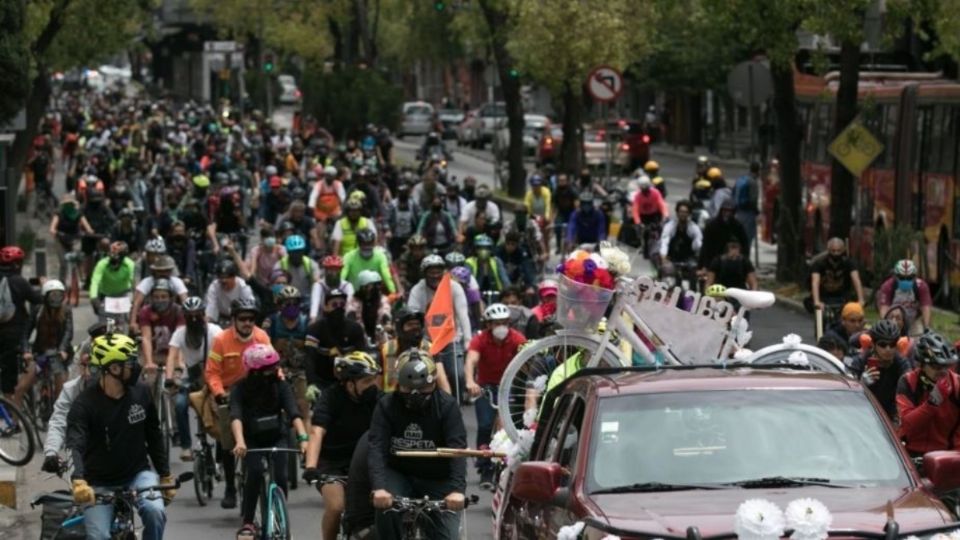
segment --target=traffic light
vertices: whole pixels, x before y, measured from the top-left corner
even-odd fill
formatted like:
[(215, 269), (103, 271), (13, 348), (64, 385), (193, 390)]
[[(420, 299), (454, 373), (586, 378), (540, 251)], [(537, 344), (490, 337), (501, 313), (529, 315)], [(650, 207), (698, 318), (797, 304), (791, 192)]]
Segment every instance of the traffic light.
[(517, 79), (520, 75), (519, 71), (515, 68), (511, 68), (508, 72), (509, 77), (513, 79)]
[(445, 2), (441, 0), (438, 0), (434, 2), (434, 7), (437, 12), (441, 12), (445, 10), (446, 6)]
[(265, 73), (269, 74), (273, 72), (275, 66), (274, 61), (274, 57), (272, 53), (267, 53), (264, 57), (264, 62), (263, 69)]

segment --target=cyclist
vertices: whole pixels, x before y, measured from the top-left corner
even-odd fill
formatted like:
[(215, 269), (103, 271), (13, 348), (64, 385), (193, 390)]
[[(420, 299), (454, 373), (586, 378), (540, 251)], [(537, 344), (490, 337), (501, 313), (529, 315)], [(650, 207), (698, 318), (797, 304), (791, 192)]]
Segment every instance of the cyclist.
[[(58, 395), (66, 377), (69, 363), (73, 355), (73, 312), (65, 302), (65, 286), (58, 280), (48, 280), (42, 285), (43, 304), (32, 309), (22, 343), (23, 374), (20, 378), (15, 393), (15, 402), (21, 405), (23, 396), (33, 387), (40, 369), (34, 362), (36, 357), (50, 351), (55, 351), (58, 357), (46, 359), (54, 385), (54, 393), (51, 399)], [(35, 329), (36, 335), (31, 347), (29, 338)]]
[(412, 459), (397, 457), (394, 452), (402, 450), (432, 450), (438, 448), (465, 448), (467, 440), (463, 421), (456, 399), (437, 389), (436, 366), (431, 356), (415, 348), (400, 354), (398, 390), (380, 400), (374, 411), (368, 436), (369, 442), (368, 465), (374, 505), (377, 509), (376, 524), (379, 540), (402, 539), (400, 515), (386, 511), (392, 506), (395, 497), (443, 499), (451, 512), (433, 516), (434, 530), (429, 533), (431, 538), (452, 540), (458, 537), (460, 510), (465, 506), (466, 464), (464, 458), (437, 460)]
[[(726, 243), (726, 252), (721, 256), (716, 257), (709, 266), (707, 271), (706, 284), (708, 286), (718, 283), (728, 288), (745, 288), (757, 291), (758, 285), (755, 268), (749, 258), (743, 256), (741, 249), (742, 245), (737, 239), (733, 238)], [(734, 301), (735, 306), (739, 305)]]
[(142, 260), (140, 269), (141, 279), (149, 277), (153, 272), (151, 267), (159, 258), (166, 254), (166, 245), (163, 237), (152, 237), (144, 244), (144, 256)]
[(854, 338), (860, 334), (864, 329), (865, 314), (862, 305), (856, 302), (848, 302), (843, 307), (840, 314), (839, 320), (835, 321), (824, 331), (824, 335), (830, 335), (840, 340), (849, 346)]
[(690, 218), (692, 210), (692, 206), (689, 201), (681, 200), (675, 204), (675, 217), (669, 220), (664, 226), (660, 238), (659, 253), (662, 265), (662, 271), (665, 275), (671, 272), (673, 262), (681, 263), (690, 262), (696, 263), (697, 256), (702, 246), (703, 239), (701, 230)]
[(358, 323), (346, 318), (347, 295), (340, 289), (333, 289), (326, 294), (322, 317), (308, 327), (305, 345), (306, 356), (307, 398), (313, 402), (323, 389), (336, 383), (333, 367), (335, 357), (366, 348), (366, 342), (363, 327)]
[(417, 233), (427, 239), (428, 246), (435, 252), (444, 253), (453, 248), (460, 238), (457, 232), (456, 222), (451, 214), (444, 208), (441, 196), (437, 195), (429, 206), (429, 211), (424, 211), (422, 215), (417, 229)]
[(185, 324), (184, 316), (180, 306), (173, 302), (170, 282), (165, 279), (158, 279), (153, 282), (153, 287), (150, 293), (150, 303), (140, 310), (137, 321), (142, 333), (142, 351), (144, 360), (143, 369), (149, 375), (153, 374), (159, 366), (165, 366), (171, 336), (177, 328)]
[(177, 428), (181, 450), (180, 459), (186, 462), (193, 461), (191, 433), (189, 422), (189, 406), (188, 393), (202, 387), (205, 361), (213, 341), (222, 329), (217, 325), (205, 320), (205, 305), (202, 298), (193, 295), (184, 302), (183, 308), (185, 324), (176, 329), (170, 339), (168, 357), (166, 365), (166, 377), (168, 381), (180, 380), (178, 390), (174, 400)]
[(134, 211), (129, 208), (125, 208), (119, 211), (118, 218), (119, 220), (111, 232), (110, 238), (116, 241), (124, 241), (135, 253), (140, 251), (145, 241), (143, 229), (138, 224), (135, 219)]
[(524, 291), (532, 291), (536, 283), (536, 271), (534, 258), (528, 249), (521, 243), (522, 237), (519, 231), (511, 230), (504, 235), (504, 242), (496, 248), (496, 259), (504, 263), (504, 271), (509, 281), (515, 285), (522, 287)]
[[(377, 385), (379, 379), (380, 369), (373, 357), (365, 352), (357, 351), (335, 360), (334, 370), (338, 383), (320, 396), (313, 407), (313, 420), (303, 476), (306, 482), (315, 482), (323, 475), (347, 477), (349, 473), (351, 458), (360, 439), (369, 428), (374, 410), (380, 395)], [(324, 500), (324, 514), (322, 520), (322, 538), (336, 538), (341, 514), (344, 510), (344, 485), (335, 481), (317, 486)]]
[(357, 283), (357, 291), (347, 304), (347, 313), (348, 317), (357, 321), (362, 325), (367, 336), (373, 343), (377, 343), (383, 331), (382, 327), (389, 324), (391, 316), (392, 307), (388, 297), (383, 294), (383, 282), (380, 274), (371, 270), (365, 270), (360, 273)]
[(253, 291), (243, 278), (238, 276), (238, 268), (234, 261), (226, 259), (220, 261), (217, 265), (216, 271), (217, 279), (211, 282), (207, 289), (205, 297), (206, 311), (206, 316), (209, 322), (228, 321), (232, 316), (232, 307), (235, 301), (243, 299), (250, 301), (254, 301)]
[(422, 278), (421, 271), (421, 263), (424, 257), (428, 254), (427, 247), (427, 240), (421, 235), (415, 234), (406, 242), (406, 250), (399, 258), (397, 266), (401, 286), (403, 290), (409, 291)]
[[(383, 344), (380, 348), (382, 363), (383, 380), (381, 387), (384, 392), (392, 392), (396, 389), (398, 377), (397, 362), (400, 354), (408, 349), (417, 348), (428, 353), (431, 343), (425, 332), (424, 316), (422, 312), (412, 310), (407, 307), (403, 307), (395, 314), (394, 323), (396, 336)], [(451, 388), (442, 363), (436, 365), (437, 369), (437, 383), (439, 388), (448, 394), (452, 394)]]
[(603, 213), (595, 207), (593, 194), (589, 191), (582, 191), (579, 196), (579, 207), (571, 215), (566, 234), (567, 252), (573, 247), (583, 244), (596, 244), (606, 239), (607, 231), (607, 223)]
[(360, 289), (360, 275), (365, 271), (379, 274), (388, 294), (396, 293), (397, 289), (392, 276), (387, 253), (384, 249), (375, 245), (376, 237), (370, 230), (362, 230), (357, 233), (359, 248), (346, 254), (343, 259), (343, 268), (340, 275), (343, 280), (351, 283), (355, 289)]
[(528, 291), (523, 290), (516, 286), (512, 286), (505, 289), (501, 297), (501, 302), (509, 308), (511, 314), (509, 326), (522, 334), (528, 339), (537, 339), (540, 335), (540, 323), (531, 309), (522, 304), (522, 299), (527, 296)]
[(135, 332), (139, 332), (138, 316), (144, 300), (152, 291), (155, 280), (164, 279), (168, 280), (173, 296), (178, 303), (182, 303), (188, 296), (188, 290), (182, 279), (173, 275), (176, 269), (175, 261), (168, 255), (160, 255), (151, 266), (151, 275), (141, 280), (135, 288), (130, 320), (131, 320), (131, 329)]
[(553, 196), (555, 204), (553, 206), (554, 214), (550, 217), (554, 227), (556, 246), (556, 254), (562, 254), (566, 235), (566, 229), (572, 215), (575, 210), (578, 199), (578, 193), (576, 189), (570, 182), (569, 176), (565, 173), (557, 174), (555, 191)]
[(492, 253), (494, 247), (492, 238), (484, 234), (479, 234), (474, 240), (475, 255), (467, 258), (465, 263), (476, 279), (482, 292), (493, 291), (500, 293), (512, 283), (507, 275), (504, 262)]
[(134, 288), (135, 262), (127, 256), (128, 245), (121, 241), (111, 243), (108, 256), (100, 260), (94, 268), (89, 291), (89, 295), (94, 312), (99, 315), (103, 313), (103, 297), (118, 297), (128, 295)]
[(854, 299), (851, 293), (855, 293), (855, 300), (863, 306), (865, 297), (858, 271), (846, 251), (846, 246), (843, 239), (834, 237), (827, 241), (827, 254), (814, 262), (811, 274), (811, 291), (813, 307), (822, 309), (827, 305), (840, 306)]
[(879, 320), (869, 331), (870, 345), (864, 352), (854, 359), (850, 367), (851, 373), (869, 388), (892, 422), (897, 422), (897, 404), (898, 380), (911, 369), (910, 364), (897, 353), (897, 342), (899, 338), (899, 329), (889, 320)]
[(342, 256), (357, 247), (357, 232), (362, 229), (367, 229), (372, 231), (376, 234), (374, 221), (363, 216), (363, 202), (356, 198), (348, 198), (345, 204), (346, 215), (337, 220), (330, 237), (333, 243), (332, 253)]
[(643, 167), (644, 172), (651, 180), (652, 185), (659, 191), (663, 199), (666, 200), (667, 196), (666, 183), (664, 179), (660, 174), (660, 166), (656, 161), (648, 160)]
[[(67, 422), (67, 446), (73, 455), (72, 489), (75, 504), (88, 506), (84, 512), (84, 523), (88, 539), (110, 539), (114, 507), (110, 504), (96, 504), (94, 488), (118, 488), (138, 489), (173, 483), (156, 407), (147, 387), (138, 383), (139, 367), (136, 341), (120, 333), (96, 337), (91, 348), (92, 361), (99, 366), (99, 377), (96, 384), (90, 385), (79, 394), (71, 408)], [(148, 540), (162, 540), (165, 525), (164, 502), (150, 497), (149, 491), (138, 495), (137, 505), (143, 525), (143, 539)], [(163, 492), (164, 499), (171, 500), (176, 493), (173, 489)]]
[[(489, 445), (496, 418), (495, 399), (500, 381), (507, 366), (526, 341), (525, 335), (510, 327), (510, 310), (505, 304), (497, 303), (488, 307), (484, 313), (486, 328), (470, 341), (464, 371), (467, 390), (472, 398), (476, 398), (475, 407), (477, 422), (477, 447), (482, 448)], [(481, 458), (476, 461), (480, 476), (480, 489), (491, 489), (493, 485), (493, 467), (489, 458)]]
[(900, 420), (898, 433), (910, 456), (920, 457), (930, 451), (951, 450), (960, 447), (960, 434), (956, 427), (960, 421), (960, 377), (953, 368), (959, 362), (956, 353), (947, 341), (938, 334), (927, 331), (919, 337), (916, 348), (918, 365), (899, 380), (896, 392), (896, 404)]
[(912, 337), (921, 334), (925, 328), (929, 328), (932, 315), (932, 299), (929, 287), (923, 279), (917, 277), (917, 267), (909, 258), (897, 262), (894, 268), (893, 275), (884, 281), (879, 290), (878, 297), (879, 313), (882, 318), (892, 306), (902, 306), (906, 313), (907, 317), (906, 325)]
[(408, 184), (402, 183), (397, 187), (397, 198), (392, 201), (388, 208), (388, 224), (389, 228), (387, 233), (389, 250), (394, 259), (400, 258), (404, 247), (415, 233), (420, 219), (421, 210), (414, 200), (410, 196), (410, 189)]
[[(217, 335), (212, 342), (204, 369), (204, 376), (208, 390), (220, 406), (229, 403), (228, 390), (247, 375), (242, 356), (246, 349), (255, 344), (270, 344), (267, 333), (256, 325), (258, 310), (256, 302), (249, 298), (240, 298), (232, 303), (231, 310), (232, 324)], [(235, 462), (232, 454), (224, 449), (222, 442), (217, 441), (217, 451), (222, 461), (225, 481), (225, 493), (220, 506), (227, 509), (236, 507)]]
[(534, 173), (529, 180), (530, 187), (527, 191), (524, 198), (524, 206), (527, 214), (530, 218), (532, 222), (535, 217), (541, 218), (545, 226), (544, 231), (549, 225), (549, 219), (552, 215), (552, 208), (551, 193), (547, 186), (544, 185), (544, 177), (538, 173)]
[(482, 184), (476, 187), (474, 200), (468, 202), (460, 216), (460, 220), (459, 225), (461, 234), (466, 234), (467, 227), (475, 222), (477, 214), (485, 214), (487, 223), (498, 223), (501, 219), (501, 212), (499, 206), (491, 200), (491, 190), (486, 184)]
[(711, 183), (711, 197), (707, 209), (711, 215), (717, 215), (720, 209), (727, 200), (734, 202), (733, 207), (736, 208), (736, 203), (732, 196), (732, 191), (728, 186), (721, 170), (717, 167), (711, 167), (707, 170), (706, 177)]
[(271, 281), (271, 275), (277, 263), (286, 253), (285, 247), (277, 243), (277, 238), (271, 225), (263, 225), (260, 229), (260, 243), (252, 248), (248, 253), (245, 263), (246, 269), (250, 273), (263, 284), (269, 284)]
[(315, 282), (312, 287), (310, 302), (310, 322), (313, 323), (318, 319), (327, 294), (334, 289), (340, 289), (346, 294), (349, 299), (355, 293), (352, 284), (341, 279), (341, 271), (343, 267), (343, 261), (339, 256), (333, 255), (328, 255), (320, 262), (324, 270), (322, 279)]
[(744, 228), (735, 218), (735, 202), (731, 199), (727, 199), (722, 204), (719, 215), (710, 220), (703, 229), (703, 241), (698, 260), (698, 267), (704, 272), (714, 259), (723, 254), (727, 247), (727, 242), (734, 237), (740, 244), (742, 253), (749, 254), (750, 248)]
[(538, 286), (538, 294), (540, 303), (532, 309), (534, 316), (542, 323), (548, 320), (555, 319), (557, 304), (557, 298), (559, 287), (558, 283), (552, 279), (544, 279)]
[[(231, 429), (236, 442), (233, 452), (236, 458), (245, 459), (242, 514), (243, 526), (237, 533), (238, 537), (256, 535), (254, 519), (258, 503), (258, 496), (265, 472), (260, 455), (247, 453), (248, 442), (255, 448), (285, 447), (287, 428), (284, 421), (291, 422), (296, 432), (301, 453), (306, 452), (308, 437), (300, 412), (289, 384), (279, 376), (280, 355), (268, 344), (254, 344), (243, 350), (242, 361), (248, 375), (231, 390), (230, 403)], [(280, 453), (269, 456), (273, 479), (286, 495), (287, 491), (287, 455)]]
[(288, 282), (302, 291), (310, 290), (312, 284), (320, 279), (320, 272), (317, 263), (307, 255), (308, 246), (305, 239), (297, 233), (286, 238), (284, 245), (287, 253), (279, 259), (274, 268), (288, 273), (290, 277)]
[(309, 318), (301, 312), (302, 299), (300, 291), (292, 285), (285, 285), (275, 297), (279, 310), (270, 315), (265, 324), (265, 328), (276, 351), (280, 354), (281, 364), (286, 380), (290, 383), (302, 417), (309, 424), (309, 409), (306, 397), (305, 354), (304, 348)]
[(340, 219), (341, 208), (346, 199), (346, 193), (342, 182), (337, 179), (338, 172), (335, 166), (327, 165), (323, 170), (324, 177), (322, 182), (317, 182), (311, 191), (308, 202), (308, 206), (314, 209), (314, 216), (317, 221), (323, 223), (332, 222)]
[(6, 310), (10, 306), (4, 305), (4, 310), (0, 311), (0, 373), (0, 391), (7, 396), (12, 396), (18, 383), (20, 349), (28, 320), (27, 301), (34, 307), (43, 304), (43, 296), (40, 291), (34, 289), (21, 273), (25, 253), (20, 247), (13, 245), (0, 248), (0, 288), (7, 286), (11, 296), (10, 300), (14, 307), (11, 311)]
[(288, 211), (279, 217), (276, 224), (279, 229), (284, 223), (292, 224), (297, 235), (301, 236), (309, 240), (309, 244), (316, 250), (322, 249), (322, 244), (319, 227), (312, 216), (306, 214), (306, 206), (302, 200), (296, 199), (290, 205)]
[(639, 189), (633, 199), (632, 206), (633, 223), (637, 226), (643, 226), (644, 234), (643, 239), (643, 254), (654, 253), (648, 243), (652, 240), (652, 228), (657, 229), (669, 216), (668, 208), (664, 199), (659, 190), (653, 189), (651, 180), (644, 174), (639, 177), (638, 184)]
[(65, 255), (73, 250), (75, 242), (80, 238), (81, 234), (94, 234), (94, 230), (81, 212), (79, 205), (75, 197), (68, 193), (62, 197), (59, 211), (52, 217), (49, 229), (50, 235), (57, 239), (57, 254), (60, 266), (60, 279), (65, 281), (67, 268)]

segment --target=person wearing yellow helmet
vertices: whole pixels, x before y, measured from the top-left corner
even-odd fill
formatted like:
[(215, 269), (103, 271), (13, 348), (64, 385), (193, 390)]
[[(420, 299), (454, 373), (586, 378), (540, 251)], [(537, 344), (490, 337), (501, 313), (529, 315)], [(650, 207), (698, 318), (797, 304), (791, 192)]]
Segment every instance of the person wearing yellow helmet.
[[(147, 386), (138, 383), (139, 377), (138, 347), (134, 339), (122, 334), (108, 334), (94, 338), (91, 348), (91, 362), (99, 367), (98, 384), (88, 386), (77, 397), (71, 408), (67, 422), (67, 445), (73, 456), (72, 490), (75, 504), (88, 507), (84, 512), (84, 525), (89, 538), (108, 538), (114, 510), (111, 505), (95, 505), (95, 488), (115, 489), (118, 485), (135, 491), (159, 485), (172, 485), (174, 481), (170, 474), (168, 452), (160, 429), (158, 412)], [(164, 501), (150, 497), (146, 489), (138, 498), (138, 508), (143, 525), (143, 539), (162, 539), (165, 525)], [(175, 494), (175, 488), (162, 491), (164, 499), (171, 500)]]
[(643, 170), (651, 180), (652, 183), (655, 188), (660, 191), (665, 200), (667, 196), (666, 184), (664, 179), (660, 174), (660, 166), (658, 162), (649, 159), (644, 165)]

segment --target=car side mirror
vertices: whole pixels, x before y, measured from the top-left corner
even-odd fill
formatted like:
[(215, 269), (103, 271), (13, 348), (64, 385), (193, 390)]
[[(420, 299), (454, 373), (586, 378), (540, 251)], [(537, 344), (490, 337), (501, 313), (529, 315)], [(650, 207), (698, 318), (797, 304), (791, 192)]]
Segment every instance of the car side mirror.
[(942, 493), (954, 490), (960, 488), (960, 452), (956, 451), (933, 451), (925, 454), (923, 458), (923, 467), (925, 475), (932, 483), (935, 492)]
[(513, 483), (511, 494), (518, 499), (530, 502), (547, 504), (552, 502), (560, 486), (562, 470), (559, 464), (553, 462), (534, 461), (521, 463), (514, 474)]

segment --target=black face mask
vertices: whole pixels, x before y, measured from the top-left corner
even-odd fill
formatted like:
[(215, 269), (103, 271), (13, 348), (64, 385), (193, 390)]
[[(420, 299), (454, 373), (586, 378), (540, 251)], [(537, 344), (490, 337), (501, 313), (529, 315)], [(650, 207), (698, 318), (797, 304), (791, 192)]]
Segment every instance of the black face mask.
[(398, 335), (398, 341), (400, 345), (400, 349), (404, 350), (408, 348), (417, 346), (423, 338), (424, 332), (422, 328), (414, 331), (401, 331)]
[(342, 326), (345, 320), (345, 308), (337, 308), (332, 311), (328, 312), (325, 317), (331, 325), (336, 326)]
[(839, 255), (829, 254), (828, 256), (828, 260), (832, 263), (836, 264), (842, 261), (843, 259), (843, 255)]
[(432, 396), (432, 393), (405, 393), (401, 392), (399, 395), (401, 400), (406, 408), (416, 411), (421, 411), (427, 407)]
[(431, 207), (434, 212), (440, 212), (442, 209), (442, 205), (436, 204), (435, 204)]

